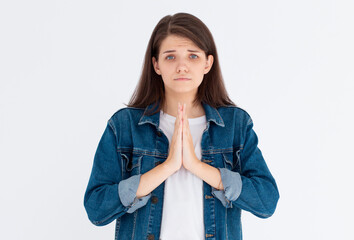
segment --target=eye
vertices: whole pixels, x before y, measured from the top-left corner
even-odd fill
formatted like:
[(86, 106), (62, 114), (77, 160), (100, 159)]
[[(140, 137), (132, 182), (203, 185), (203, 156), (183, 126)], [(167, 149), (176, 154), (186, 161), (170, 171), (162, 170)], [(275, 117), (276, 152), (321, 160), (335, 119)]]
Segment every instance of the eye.
[(174, 56), (170, 56), (172, 55), (168, 56), (165, 58), (168, 60), (173, 60), (174, 58)]
[(193, 59), (197, 59), (199, 57), (197, 55), (193, 54), (189, 56), (191, 57), (189, 58)]

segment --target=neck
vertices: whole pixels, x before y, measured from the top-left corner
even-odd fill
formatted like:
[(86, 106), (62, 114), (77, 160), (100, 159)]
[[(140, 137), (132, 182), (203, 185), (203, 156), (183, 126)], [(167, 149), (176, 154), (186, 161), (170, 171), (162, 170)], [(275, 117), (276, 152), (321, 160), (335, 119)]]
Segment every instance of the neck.
[(173, 116), (177, 118), (178, 108), (178, 102), (180, 102), (183, 106), (184, 102), (186, 105), (186, 109), (187, 117), (190, 118), (196, 118), (205, 115), (205, 112), (203, 107), (201, 103), (198, 103), (195, 107), (192, 103), (195, 97), (193, 96), (188, 95), (184, 95), (179, 93), (178, 95), (174, 95), (174, 96), (166, 94), (165, 97), (165, 103), (163, 107), (163, 112)]

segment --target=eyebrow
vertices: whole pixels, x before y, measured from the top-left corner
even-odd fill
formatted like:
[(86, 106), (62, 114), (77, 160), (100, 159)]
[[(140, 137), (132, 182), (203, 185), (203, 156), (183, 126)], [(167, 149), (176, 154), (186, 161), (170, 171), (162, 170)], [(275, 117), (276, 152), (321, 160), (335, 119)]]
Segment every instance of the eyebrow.
[[(176, 52), (176, 50), (168, 50), (164, 52), (161, 54), (171, 53), (172, 52)], [(194, 52), (198, 53), (201, 51), (188, 49), (187, 51), (190, 52)]]

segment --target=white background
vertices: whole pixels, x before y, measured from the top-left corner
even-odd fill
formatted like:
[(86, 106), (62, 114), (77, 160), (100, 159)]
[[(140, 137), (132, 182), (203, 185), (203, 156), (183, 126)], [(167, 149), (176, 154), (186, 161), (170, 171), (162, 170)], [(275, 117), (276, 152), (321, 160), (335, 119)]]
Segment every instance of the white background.
[(98, 142), (110, 116), (128, 102), (138, 81), (147, 44), (154, 27), (163, 16), (180, 12), (189, 12), (200, 18), (210, 29), (214, 36), (227, 89), (232, 100), (250, 114), (254, 122), (254, 128), (259, 138), (259, 146), (279, 187), (280, 197), (275, 215), (267, 219), (261, 219), (245, 211), (241, 212), (244, 240), (353, 239), (353, 151), (354, 33), (353, 2), (340, 0), (256, 1), (126, 1), (44, 1), (1, 1), (0, 6), (0, 184), (0, 239), (114, 239), (114, 223), (99, 228), (89, 222), (83, 204), (83, 199)]

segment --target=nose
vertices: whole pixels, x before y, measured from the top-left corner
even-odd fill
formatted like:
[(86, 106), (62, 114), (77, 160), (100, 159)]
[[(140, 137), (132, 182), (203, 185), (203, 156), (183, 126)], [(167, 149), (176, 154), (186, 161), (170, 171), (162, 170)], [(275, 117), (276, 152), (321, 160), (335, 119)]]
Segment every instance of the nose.
[(184, 61), (182, 60), (178, 62), (177, 69), (176, 68), (177, 73), (186, 72), (188, 72), (188, 67)]

